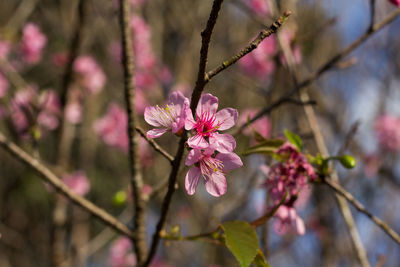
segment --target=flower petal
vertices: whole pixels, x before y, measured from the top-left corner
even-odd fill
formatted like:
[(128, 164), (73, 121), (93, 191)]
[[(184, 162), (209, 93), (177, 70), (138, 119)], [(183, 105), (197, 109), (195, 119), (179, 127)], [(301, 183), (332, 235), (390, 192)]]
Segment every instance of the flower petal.
[(188, 172), (186, 175), (185, 182), (185, 186), (186, 190), (189, 195), (193, 195), (194, 194), (201, 176), (201, 172), (199, 168), (197, 167), (192, 167)]
[(216, 159), (221, 160), (223, 164), (223, 171), (226, 172), (240, 167), (244, 165), (243, 164), (240, 158), (237, 154), (233, 153), (219, 153), (216, 157)]
[(186, 110), (185, 128), (186, 130), (190, 130), (193, 129), (196, 123), (193, 117), (193, 115), (191, 109), (188, 107)]
[(221, 196), (225, 194), (227, 190), (227, 185), (225, 176), (220, 172), (216, 172), (212, 174), (212, 175), (209, 179), (205, 180), (205, 187), (208, 193), (209, 193), (213, 196), (217, 197)]
[(153, 126), (158, 127), (163, 125), (161, 124), (160, 124), (158, 116), (159, 116), (159, 112), (157, 110), (154, 106), (149, 106), (151, 107), (146, 107), (144, 113), (144, 118), (147, 123)]
[(203, 94), (200, 99), (196, 110), (197, 115), (199, 116), (204, 113), (215, 114), (218, 108), (218, 98), (210, 94)]
[(210, 145), (218, 151), (222, 153), (228, 153), (232, 152), (235, 148), (236, 146), (236, 142), (234, 138), (231, 135), (227, 134), (222, 134), (214, 133), (209, 139)]
[(185, 164), (188, 166), (192, 165), (200, 160), (201, 156), (201, 150), (197, 149), (192, 149), (188, 154), (187, 158), (186, 159)]
[(185, 108), (186, 105), (189, 104), (189, 100), (180, 92), (179, 91), (176, 91), (172, 92), (169, 98), (168, 104), (170, 104), (174, 105), (175, 111), (177, 115), (180, 115), (183, 108)]
[(230, 108), (226, 108), (221, 110), (216, 113), (216, 120), (218, 121), (219, 125), (218, 131), (219, 130), (221, 131), (226, 130), (234, 126), (236, 123), (238, 119), (238, 113), (236, 109)]
[(147, 132), (147, 134), (146, 134), (148, 138), (157, 138), (164, 134), (164, 133), (169, 130), (166, 128), (155, 128), (157, 129), (153, 129)]
[(208, 147), (209, 145), (207, 141), (200, 135), (195, 135), (188, 139), (188, 145), (192, 148), (204, 149)]

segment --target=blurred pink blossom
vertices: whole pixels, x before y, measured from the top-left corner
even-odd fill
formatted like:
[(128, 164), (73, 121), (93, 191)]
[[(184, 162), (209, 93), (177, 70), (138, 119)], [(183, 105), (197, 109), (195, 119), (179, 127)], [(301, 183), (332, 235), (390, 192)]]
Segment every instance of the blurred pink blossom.
[(62, 181), (73, 191), (77, 194), (81, 196), (85, 195), (89, 192), (90, 188), (90, 182), (82, 171), (76, 171), (76, 172), (66, 175), (63, 176)]
[[(252, 137), (253, 135), (252, 129), (253, 129), (265, 138), (269, 138), (270, 135), (271, 125), (269, 118), (265, 116), (264, 116), (253, 123), (248, 127), (244, 129), (243, 133), (244, 135)], [(246, 109), (242, 111), (238, 121), (238, 125), (242, 125), (253, 118), (257, 113), (258, 115), (258, 110), (254, 109)]]
[(99, 92), (105, 85), (106, 81), (106, 77), (103, 71), (96, 61), (90, 56), (84, 55), (77, 58), (74, 63), (74, 71), (80, 74), (81, 78), (82, 84), (89, 92), (94, 94)]
[(10, 48), (10, 43), (8, 41), (2, 40), (0, 38), (0, 59), (2, 60), (6, 58), (7, 58), (8, 55), (11, 47)]
[(33, 64), (38, 63), (41, 59), (43, 50), (47, 42), (47, 37), (41, 32), (39, 27), (33, 23), (29, 23), (24, 26), (23, 31), (20, 48), (21, 54), (23, 59), (26, 63)]
[[(297, 45), (293, 44), (293, 42), (295, 35), (294, 31), (288, 28), (286, 28), (281, 31), (281, 36), (282, 40), (289, 49), (290, 47), (293, 57), (294, 64), (298, 64), (301, 63), (302, 59), (301, 49), (299, 45)], [(283, 65), (286, 65), (287, 63), (286, 59), (283, 53), (281, 53), (280, 56), (280, 60)]]
[(120, 237), (112, 243), (109, 253), (109, 257), (108, 261), (110, 266), (113, 267), (132, 267), (136, 265), (136, 256), (131, 252), (132, 248), (132, 244), (129, 238), (125, 237)]
[(113, 103), (109, 105), (107, 112), (103, 117), (99, 119), (94, 122), (94, 130), (99, 137), (108, 145), (113, 147), (117, 147), (127, 153), (129, 146), (129, 142), (127, 132), (127, 122), (128, 120), (126, 112), (116, 104)]
[(0, 98), (2, 98), (6, 93), (8, 89), (9, 85), (8, 81), (1, 72), (0, 75)]
[(268, 0), (245, 0), (245, 2), (250, 9), (257, 15), (262, 16), (268, 15), (269, 13)]
[(66, 118), (69, 122), (73, 124), (77, 124), (81, 122), (82, 118), (83, 108), (80, 102), (75, 101), (71, 103), (68, 103), (65, 108), (65, 114)]
[(388, 150), (395, 151), (400, 151), (400, 117), (392, 115), (386, 114), (378, 117), (375, 121), (375, 129), (380, 145), (384, 148)]
[(144, 3), (145, 2), (147, 1), (145, 0), (130, 0), (131, 5), (140, 5)]
[(279, 234), (286, 234), (290, 227), (294, 227), (298, 235), (304, 235), (306, 230), (305, 227), (304, 221), (299, 217), (296, 211), (293, 207), (290, 207), (283, 205), (279, 207), (274, 216), (279, 219), (275, 222), (274, 227), (275, 231)]
[(400, 0), (389, 0), (389, 2), (390, 2), (395, 5), (395, 6), (400, 7)]
[(254, 77), (262, 81), (268, 79), (271, 74), (275, 71), (275, 64), (273, 58), (277, 52), (276, 43), (276, 38), (272, 35), (262, 41), (258, 47), (250, 53), (245, 56), (239, 61), (239, 65), (243, 72), (250, 76)]

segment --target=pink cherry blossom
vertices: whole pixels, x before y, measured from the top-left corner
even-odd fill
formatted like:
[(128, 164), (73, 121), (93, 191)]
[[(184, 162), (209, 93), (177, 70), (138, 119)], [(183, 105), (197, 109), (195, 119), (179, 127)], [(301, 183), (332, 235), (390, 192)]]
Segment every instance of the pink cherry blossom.
[(202, 149), (212, 146), (218, 151), (222, 153), (228, 153), (233, 151), (236, 146), (236, 141), (230, 134), (221, 134), (217, 132), (229, 129), (235, 125), (238, 119), (238, 113), (236, 109), (228, 108), (223, 109), (217, 112), (218, 106), (218, 98), (210, 94), (203, 94), (201, 97), (196, 110), (196, 120), (194, 120), (192, 113), (190, 109), (187, 110), (187, 118), (185, 124), (185, 130), (193, 130), (194, 135), (188, 139), (189, 146), (193, 148)]
[(65, 108), (65, 114), (66, 118), (69, 122), (73, 124), (77, 124), (81, 122), (82, 118), (83, 109), (82, 105), (78, 102), (76, 101), (71, 102), (73, 103), (68, 103)]
[[(285, 233), (288, 225), (293, 225), (296, 227), (297, 233), (301, 235), (305, 233), (305, 228), (303, 220), (298, 216), (294, 206), (300, 207), (304, 206), (311, 192), (307, 185), (311, 182), (315, 180), (317, 176), (313, 168), (304, 155), (298, 151), (296, 149), (292, 144), (286, 142), (274, 153), (281, 157), (281, 161), (273, 165), (269, 168), (263, 168), (262, 171), (269, 177), (265, 183), (273, 206), (274, 206), (281, 202), (286, 195), (286, 200), (279, 208), (275, 215), (278, 219), (275, 229), (276, 229), (278, 233)], [(300, 199), (298, 203), (296, 201)]]
[(400, 0), (389, 0), (389, 2), (390, 2), (395, 5), (395, 6), (400, 7)]
[(10, 51), (11, 47), (9, 42), (4, 40), (0, 39), (0, 59), (3, 60), (8, 57), (8, 55)]
[[(248, 127), (244, 129), (243, 134), (247, 136), (253, 136), (252, 128), (255, 131), (265, 138), (267, 138), (270, 136), (271, 124), (269, 118), (264, 116), (253, 123)], [(247, 109), (242, 111), (238, 121), (239, 124), (242, 125), (253, 118), (257, 113), (258, 115), (258, 110), (254, 109)]]
[(90, 56), (85, 55), (77, 58), (74, 63), (74, 71), (80, 74), (82, 84), (89, 92), (94, 94), (99, 92), (105, 85), (106, 81), (106, 77), (103, 71), (96, 61)]
[(108, 108), (107, 114), (103, 117), (99, 119), (94, 122), (94, 130), (105, 143), (110, 146), (119, 148), (125, 152), (127, 152), (129, 147), (129, 141), (127, 133), (127, 124), (128, 120), (126, 112), (116, 104), (110, 104)]
[(269, 14), (268, 0), (246, 0), (245, 2), (250, 9), (256, 14), (260, 16), (264, 16)]
[(303, 220), (299, 217), (296, 211), (293, 207), (290, 207), (283, 205), (278, 208), (278, 209), (275, 214), (275, 216), (278, 220), (275, 222), (274, 227), (275, 231), (279, 234), (284, 234), (288, 231), (290, 227), (294, 227), (296, 230), (297, 234), (302, 235), (304, 235), (306, 231), (305, 225)]
[(380, 145), (384, 148), (391, 151), (400, 151), (400, 117), (392, 115), (386, 114), (387, 115), (382, 115), (376, 119), (375, 124), (375, 129)]
[(131, 252), (132, 248), (132, 244), (129, 238), (125, 237), (120, 237), (112, 243), (109, 253), (109, 265), (112, 267), (132, 267), (136, 265), (136, 256)]
[[(293, 41), (295, 37), (295, 35), (294, 31), (288, 28), (286, 28), (281, 31), (282, 42), (286, 44), (289, 49), (290, 47), (293, 57), (293, 64), (297, 64), (301, 63), (302, 58), (301, 49), (299, 45), (293, 44)], [(280, 60), (283, 65), (287, 65), (287, 61), (283, 53), (281, 53), (280, 56)]]
[(53, 54), (51, 59), (53, 64), (58, 67), (64, 67), (68, 60), (68, 54), (65, 52), (58, 52)]
[(37, 88), (31, 86), (26, 89), (17, 91), (14, 97), (11, 101), (11, 118), (16, 131), (21, 135), (25, 135), (28, 131), (30, 127), (37, 123), (42, 128), (53, 130), (57, 128), (59, 123), (60, 107), (60, 103), (57, 95), (54, 90), (44, 90), (38, 97)]
[(221, 196), (227, 192), (227, 185), (225, 175), (226, 172), (241, 167), (243, 164), (239, 156), (234, 153), (221, 153), (215, 154), (213, 149), (207, 149), (204, 151), (197, 149), (191, 149), (186, 159), (186, 165), (189, 166), (196, 164), (187, 172), (185, 180), (185, 187), (188, 194), (193, 195), (197, 187), (201, 177), (203, 177), (206, 190), (210, 195), (217, 197)]
[(8, 81), (1, 72), (0, 75), (0, 98), (2, 98), (6, 93), (8, 89), (9, 85)]
[(147, 137), (152, 138), (156, 138), (161, 136), (166, 132), (170, 130), (175, 134), (179, 133), (185, 125), (187, 110), (189, 107), (189, 101), (182, 93), (178, 92), (173, 92), (170, 97), (166, 106), (162, 108), (157, 105), (157, 106), (146, 107), (144, 114), (144, 118), (147, 123), (151, 125), (159, 128), (154, 129), (147, 132)]
[(270, 75), (275, 71), (275, 64), (272, 57), (277, 53), (276, 41), (275, 37), (272, 35), (261, 42), (259, 46), (253, 51), (245, 56), (239, 61), (239, 65), (243, 72), (248, 75), (252, 77), (256, 78), (262, 81), (268, 80)]
[(90, 183), (85, 174), (81, 171), (77, 171), (73, 173), (68, 175), (63, 176), (62, 180), (69, 188), (77, 194), (81, 196), (85, 195), (89, 192), (90, 188)]
[(47, 42), (46, 36), (41, 32), (39, 27), (33, 23), (29, 23), (24, 26), (20, 49), (22, 57), (24, 61), (30, 64), (34, 64), (40, 61), (42, 55), (42, 51), (45, 46)]

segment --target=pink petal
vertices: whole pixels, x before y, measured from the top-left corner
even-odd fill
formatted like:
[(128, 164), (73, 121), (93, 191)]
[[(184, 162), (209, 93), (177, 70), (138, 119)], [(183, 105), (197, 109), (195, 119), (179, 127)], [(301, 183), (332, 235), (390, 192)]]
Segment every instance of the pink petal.
[(227, 185), (225, 176), (220, 172), (216, 172), (212, 174), (211, 178), (206, 180), (205, 182), (205, 186), (208, 193), (209, 193), (213, 196), (217, 197), (221, 196), (225, 194), (227, 190)]
[(304, 235), (306, 231), (304, 222), (303, 221), (300, 217), (297, 217), (295, 221), (296, 225), (296, 230), (299, 235)]
[(182, 93), (178, 91), (175, 91), (171, 93), (168, 103), (171, 104), (175, 105), (176, 113), (179, 114), (181, 113), (182, 108), (184, 108), (187, 103), (188, 105), (189, 101)]
[(221, 134), (215, 133), (214, 135), (209, 138), (210, 144), (210, 145), (218, 151), (222, 153), (228, 153), (232, 152), (235, 148), (236, 146), (236, 142), (234, 138), (231, 135), (227, 134)]
[(219, 153), (216, 157), (216, 159), (221, 160), (223, 164), (223, 170), (224, 172), (232, 170), (240, 167), (244, 165), (243, 164), (239, 156), (234, 153)]
[(190, 130), (193, 129), (196, 123), (193, 117), (193, 115), (191, 109), (188, 107), (185, 112), (186, 112), (185, 127), (186, 130)]
[(155, 107), (151, 106), (152, 107), (146, 107), (144, 113), (144, 118), (147, 123), (153, 126), (157, 127), (162, 126), (159, 122), (159, 120), (157, 116), (158, 114), (158, 112)]
[(188, 154), (187, 158), (186, 159), (185, 164), (188, 166), (192, 165), (200, 160), (201, 156), (201, 150), (196, 149), (192, 149)]
[(197, 107), (196, 112), (199, 115), (205, 113), (214, 114), (216, 113), (218, 106), (218, 98), (210, 94), (205, 94), (201, 96), (201, 97)]
[(200, 135), (195, 135), (188, 139), (188, 145), (192, 148), (204, 149), (208, 147), (209, 145), (207, 141)]
[(194, 194), (201, 176), (201, 172), (199, 168), (197, 167), (192, 167), (188, 172), (185, 179), (185, 186), (186, 190), (189, 195), (193, 195)]
[(236, 123), (238, 119), (238, 113), (236, 109), (230, 108), (225, 108), (216, 113), (216, 119), (219, 123), (220, 127), (217, 129), (221, 131), (226, 130), (234, 126)]
[(147, 132), (147, 134), (146, 134), (148, 138), (157, 138), (164, 134), (168, 129), (166, 128), (155, 128), (157, 129), (153, 129)]

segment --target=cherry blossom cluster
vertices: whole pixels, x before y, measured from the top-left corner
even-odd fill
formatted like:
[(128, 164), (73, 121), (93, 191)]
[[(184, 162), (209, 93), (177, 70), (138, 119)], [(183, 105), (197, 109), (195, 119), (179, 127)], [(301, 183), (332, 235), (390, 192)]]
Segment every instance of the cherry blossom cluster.
[[(0, 116), (10, 120), (15, 132), (21, 137), (28, 139), (33, 130), (52, 130), (57, 128), (59, 124), (60, 104), (58, 97), (55, 91), (50, 89), (48, 90), (43, 90), (40, 94), (36, 86), (28, 86), (28, 87), (17, 91), (11, 99), (10, 104), (2, 108)], [(42, 133), (39, 131), (38, 134)]]
[(305, 234), (305, 228), (303, 220), (299, 217), (294, 206), (300, 192), (311, 182), (315, 180), (317, 176), (313, 168), (305, 156), (297, 150), (295, 146), (290, 143), (286, 142), (274, 153), (281, 158), (281, 161), (271, 166), (267, 173), (268, 178), (265, 184), (268, 190), (269, 196), (272, 201), (272, 205), (276, 206), (285, 198), (284, 202), (278, 209), (275, 215), (278, 219), (277, 228), (278, 232), (286, 232), (289, 226), (293, 224), (295, 227), (298, 234)]
[(395, 5), (395, 6), (400, 7), (400, 0), (389, 0), (389, 2), (390, 2)]
[(186, 161), (186, 166), (193, 166), (188, 172), (185, 179), (185, 187), (188, 194), (193, 195), (202, 176), (207, 192), (214, 196), (219, 197), (226, 193), (227, 189), (227, 185), (225, 176), (226, 172), (244, 165), (241, 160), (233, 151), (236, 146), (236, 141), (230, 134), (221, 134), (219, 131), (227, 130), (235, 125), (238, 119), (238, 114), (237, 110), (230, 108), (226, 108), (217, 112), (218, 106), (218, 98), (210, 94), (203, 94), (200, 99), (194, 117), (189, 106), (189, 99), (184, 96), (181, 92), (176, 91), (171, 94), (167, 104), (163, 107), (157, 106), (146, 107), (144, 114), (145, 121), (154, 127), (158, 127), (147, 132), (148, 138), (157, 138), (169, 131), (177, 135), (181, 135), (184, 129), (191, 132), (192, 136), (188, 139), (187, 143), (190, 148)]

